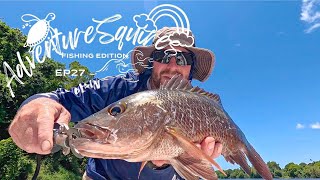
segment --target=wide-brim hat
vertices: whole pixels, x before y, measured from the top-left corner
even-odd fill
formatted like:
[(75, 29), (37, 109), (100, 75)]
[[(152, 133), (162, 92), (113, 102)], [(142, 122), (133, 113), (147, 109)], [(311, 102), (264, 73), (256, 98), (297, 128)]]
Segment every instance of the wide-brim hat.
[(185, 48), (190, 51), (195, 55), (195, 59), (192, 70), (192, 76), (193, 78), (203, 82), (209, 77), (213, 69), (215, 62), (215, 57), (212, 51), (203, 48), (199, 48), (195, 47), (195, 39), (191, 31), (187, 29), (178, 28), (174, 27), (166, 27), (161, 29), (156, 32), (155, 37), (151, 46), (138, 46), (134, 48), (131, 54), (131, 63), (138, 73), (142, 73), (147, 69), (153, 67), (149, 67), (149, 61), (152, 60), (151, 57), (152, 52), (157, 49), (161, 49), (168, 46), (179, 46)]

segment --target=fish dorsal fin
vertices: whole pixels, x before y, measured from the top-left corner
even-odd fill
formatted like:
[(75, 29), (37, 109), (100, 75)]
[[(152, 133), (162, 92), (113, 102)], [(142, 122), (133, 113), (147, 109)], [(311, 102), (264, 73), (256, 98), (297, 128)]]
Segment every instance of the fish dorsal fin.
[(206, 91), (198, 86), (192, 87), (191, 83), (189, 80), (183, 79), (181, 75), (175, 75), (169, 80), (164, 82), (164, 84), (161, 84), (160, 89), (163, 90), (182, 90), (191, 92), (199, 94), (207, 97), (214, 100), (215, 101), (219, 104), (221, 105), (220, 95), (212, 93)]

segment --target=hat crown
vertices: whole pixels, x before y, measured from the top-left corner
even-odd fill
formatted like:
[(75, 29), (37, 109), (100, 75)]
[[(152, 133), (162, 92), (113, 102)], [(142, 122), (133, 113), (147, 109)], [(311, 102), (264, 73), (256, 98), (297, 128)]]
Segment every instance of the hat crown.
[(156, 33), (152, 44), (164, 44), (176, 46), (187, 47), (195, 47), (195, 38), (191, 30), (189, 29), (178, 27), (165, 27), (155, 32)]

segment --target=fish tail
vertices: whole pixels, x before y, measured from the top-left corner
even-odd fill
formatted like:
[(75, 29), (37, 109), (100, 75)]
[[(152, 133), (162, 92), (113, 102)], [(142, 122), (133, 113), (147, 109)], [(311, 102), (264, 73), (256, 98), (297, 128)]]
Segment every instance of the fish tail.
[(252, 146), (248, 142), (245, 153), (247, 156), (249, 160), (254, 167), (261, 176), (264, 179), (268, 180), (272, 180), (273, 178), (271, 173), (268, 167), (261, 157), (260, 156)]

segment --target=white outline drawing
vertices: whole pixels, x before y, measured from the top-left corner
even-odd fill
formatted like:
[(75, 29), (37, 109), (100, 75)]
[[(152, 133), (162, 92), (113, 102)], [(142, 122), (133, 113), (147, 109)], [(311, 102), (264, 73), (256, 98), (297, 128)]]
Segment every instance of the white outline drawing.
[[(138, 80), (129, 79), (125, 77), (128, 72), (135, 72), (135, 69), (133, 69), (134, 65), (139, 64), (140, 66), (144, 66), (144, 68), (149, 69), (153, 68), (151, 67), (149, 67), (148, 64), (144, 64), (142, 63), (146, 60), (144, 59), (148, 59), (149, 62), (152, 62), (152, 58), (148, 57), (141, 59), (142, 56), (143, 58), (143, 53), (140, 51), (136, 50), (132, 50), (127, 53), (126, 54), (123, 58), (119, 59), (112, 59), (108, 60), (100, 70), (96, 71), (96, 74), (101, 72), (108, 71), (112, 63), (113, 63), (117, 64), (115, 66), (119, 74), (115, 77), (120, 77), (124, 79), (125, 80), (132, 82), (137, 82)], [(131, 62), (127, 63), (124, 61), (131, 58), (130, 57), (129, 54), (132, 54), (133, 51), (139, 51), (136, 54), (138, 61), (137, 63), (133, 64)], [(110, 78), (114, 76), (110, 75), (103, 78), (102, 79), (102, 80)], [(129, 68), (130, 67), (132, 68)]]
[[(188, 47), (192, 47), (194, 43), (194, 38), (191, 36), (189, 36), (190, 30), (190, 23), (188, 18), (185, 12), (180, 8), (174, 5), (170, 4), (162, 4), (152, 9), (148, 15), (144, 14), (140, 14), (146, 16), (147, 16), (147, 20), (153, 21), (155, 25), (161, 17), (167, 17), (171, 18), (174, 22), (177, 28), (177, 31), (167, 35), (163, 36), (157, 40), (160, 42), (164, 39), (168, 40), (168, 44), (171, 48), (167, 50), (169, 50), (177, 52), (177, 50), (173, 47), (175, 46)], [(184, 44), (178, 40), (177, 36), (186, 36), (186, 38), (191, 38), (192, 43), (190, 44)], [(165, 47), (158, 47), (156, 46), (157, 49), (161, 49)]]
[[(54, 30), (50, 25), (50, 21), (52, 21), (55, 19), (56, 15), (53, 13), (48, 13), (45, 19), (40, 19), (36, 16), (31, 14), (24, 14), (21, 18), (21, 19), (23, 22), (27, 22), (24, 26), (23, 24), (23, 29), (26, 27), (31, 27), (28, 33), (27, 40), (23, 47), (25, 47), (29, 46), (30, 47), (29, 52), (33, 51), (35, 46), (36, 46), (42, 43), (47, 37), (50, 31), (51, 37)], [(35, 24), (31, 26), (29, 23), (29, 22), (33, 22), (31, 21), (36, 21), (36, 23)], [(47, 38), (50, 39), (50, 37)]]
[[(129, 53), (130, 55), (133, 50), (131, 50), (122, 57), (124, 58), (118, 59), (114, 58), (107, 61), (102, 68), (95, 72), (97, 73), (95, 74), (107, 71), (110, 69), (110, 66), (115, 66), (111, 64), (115, 64), (116, 69), (117, 69), (119, 74), (115, 76), (117, 77), (121, 77), (126, 80), (134, 82), (136, 82), (139, 80), (128, 79), (124, 76), (129, 72), (134, 72), (135, 70), (133, 67), (131, 62), (127, 63), (126, 64), (125, 60), (130, 59)], [(102, 79), (102, 80), (107, 79), (114, 76), (110, 75), (112, 76), (107, 76), (103, 78)]]
[[(186, 14), (182, 9), (174, 5), (168, 4), (163, 4), (158, 6), (157, 6), (151, 10), (149, 14), (144, 14), (136, 15), (132, 18), (135, 22), (137, 27), (139, 27), (147, 32), (155, 31), (156, 32), (158, 28), (156, 24), (158, 20), (162, 17), (167, 17), (171, 18), (174, 22), (176, 27), (177, 27), (177, 32), (170, 34), (172, 35), (163, 36), (162, 39), (168, 39), (170, 47), (173, 49), (170, 49), (175, 51), (174, 47), (172, 46), (192, 47), (194, 43), (194, 38), (188, 35), (190, 30), (190, 23)], [(192, 38), (192, 43), (190, 44), (184, 44), (173, 38), (176, 36), (180, 36), (182, 35), (187, 36), (187, 38)], [(138, 21), (143, 19), (143, 22)], [(156, 48), (159, 49), (163, 49), (161, 48)]]
[[(176, 26), (176, 27), (180, 27), (187, 30), (190, 30), (190, 24), (186, 14), (182, 9), (174, 5), (168, 4), (164, 4), (157, 6), (153, 9), (150, 11), (149, 16), (151, 16), (150, 20), (151, 19), (154, 20), (155, 24), (161, 17), (166, 16), (170, 17), (175, 22)], [(183, 21), (180, 15), (175, 11), (173, 10), (176, 10), (181, 13), (181, 14), (183, 18), (186, 22), (186, 28)], [(177, 21), (173, 15), (172, 15), (168, 13), (173, 13), (179, 20), (179, 22)], [(167, 13), (162, 13), (164, 12), (169, 12)], [(165, 9), (160, 9), (163, 8)], [(171, 8), (173, 9), (170, 9)]]
[[(147, 32), (152, 32), (152, 31), (156, 32), (158, 28), (156, 24), (158, 20), (162, 17), (170, 17), (174, 22), (177, 28), (177, 31), (171, 34), (161, 37), (166, 38), (171, 49), (168, 49), (168, 51), (173, 51), (178, 52), (173, 46), (192, 47), (194, 43), (194, 40), (192, 36), (189, 36), (190, 24), (187, 16), (185, 12), (180, 8), (176, 6), (169, 4), (163, 4), (158, 6), (157, 6), (151, 10), (149, 14), (144, 14), (134, 15), (133, 19), (137, 27), (142, 29)], [(116, 67), (119, 73), (117, 77), (121, 77), (125, 79), (125, 78), (125, 74), (131, 71), (136, 71), (133, 68), (133, 64), (124, 62), (125, 59), (129, 58), (129, 56), (133, 50), (131, 50), (126, 54), (127, 56), (126, 58), (118, 59), (112, 59), (108, 60), (105, 64), (100, 70), (96, 71), (96, 73), (101, 72), (107, 71), (112, 63), (116, 63)], [(153, 61), (151, 57), (146, 57), (142, 59), (144, 53), (140, 51), (135, 54), (138, 60), (137, 65), (142, 66), (147, 69), (151, 69), (153, 67), (149, 67), (149, 63)], [(186, 38), (191, 38), (192, 44), (184, 44), (178, 40), (177, 36), (186, 36)], [(146, 64), (142, 63), (148, 58), (148, 63)], [(102, 79), (107, 79), (113, 76), (108, 76)], [(127, 69), (131, 64), (132, 68)], [(130, 79), (126, 79), (126, 80), (133, 81)], [(156, 49), (161, 49), (160, 47)]]

